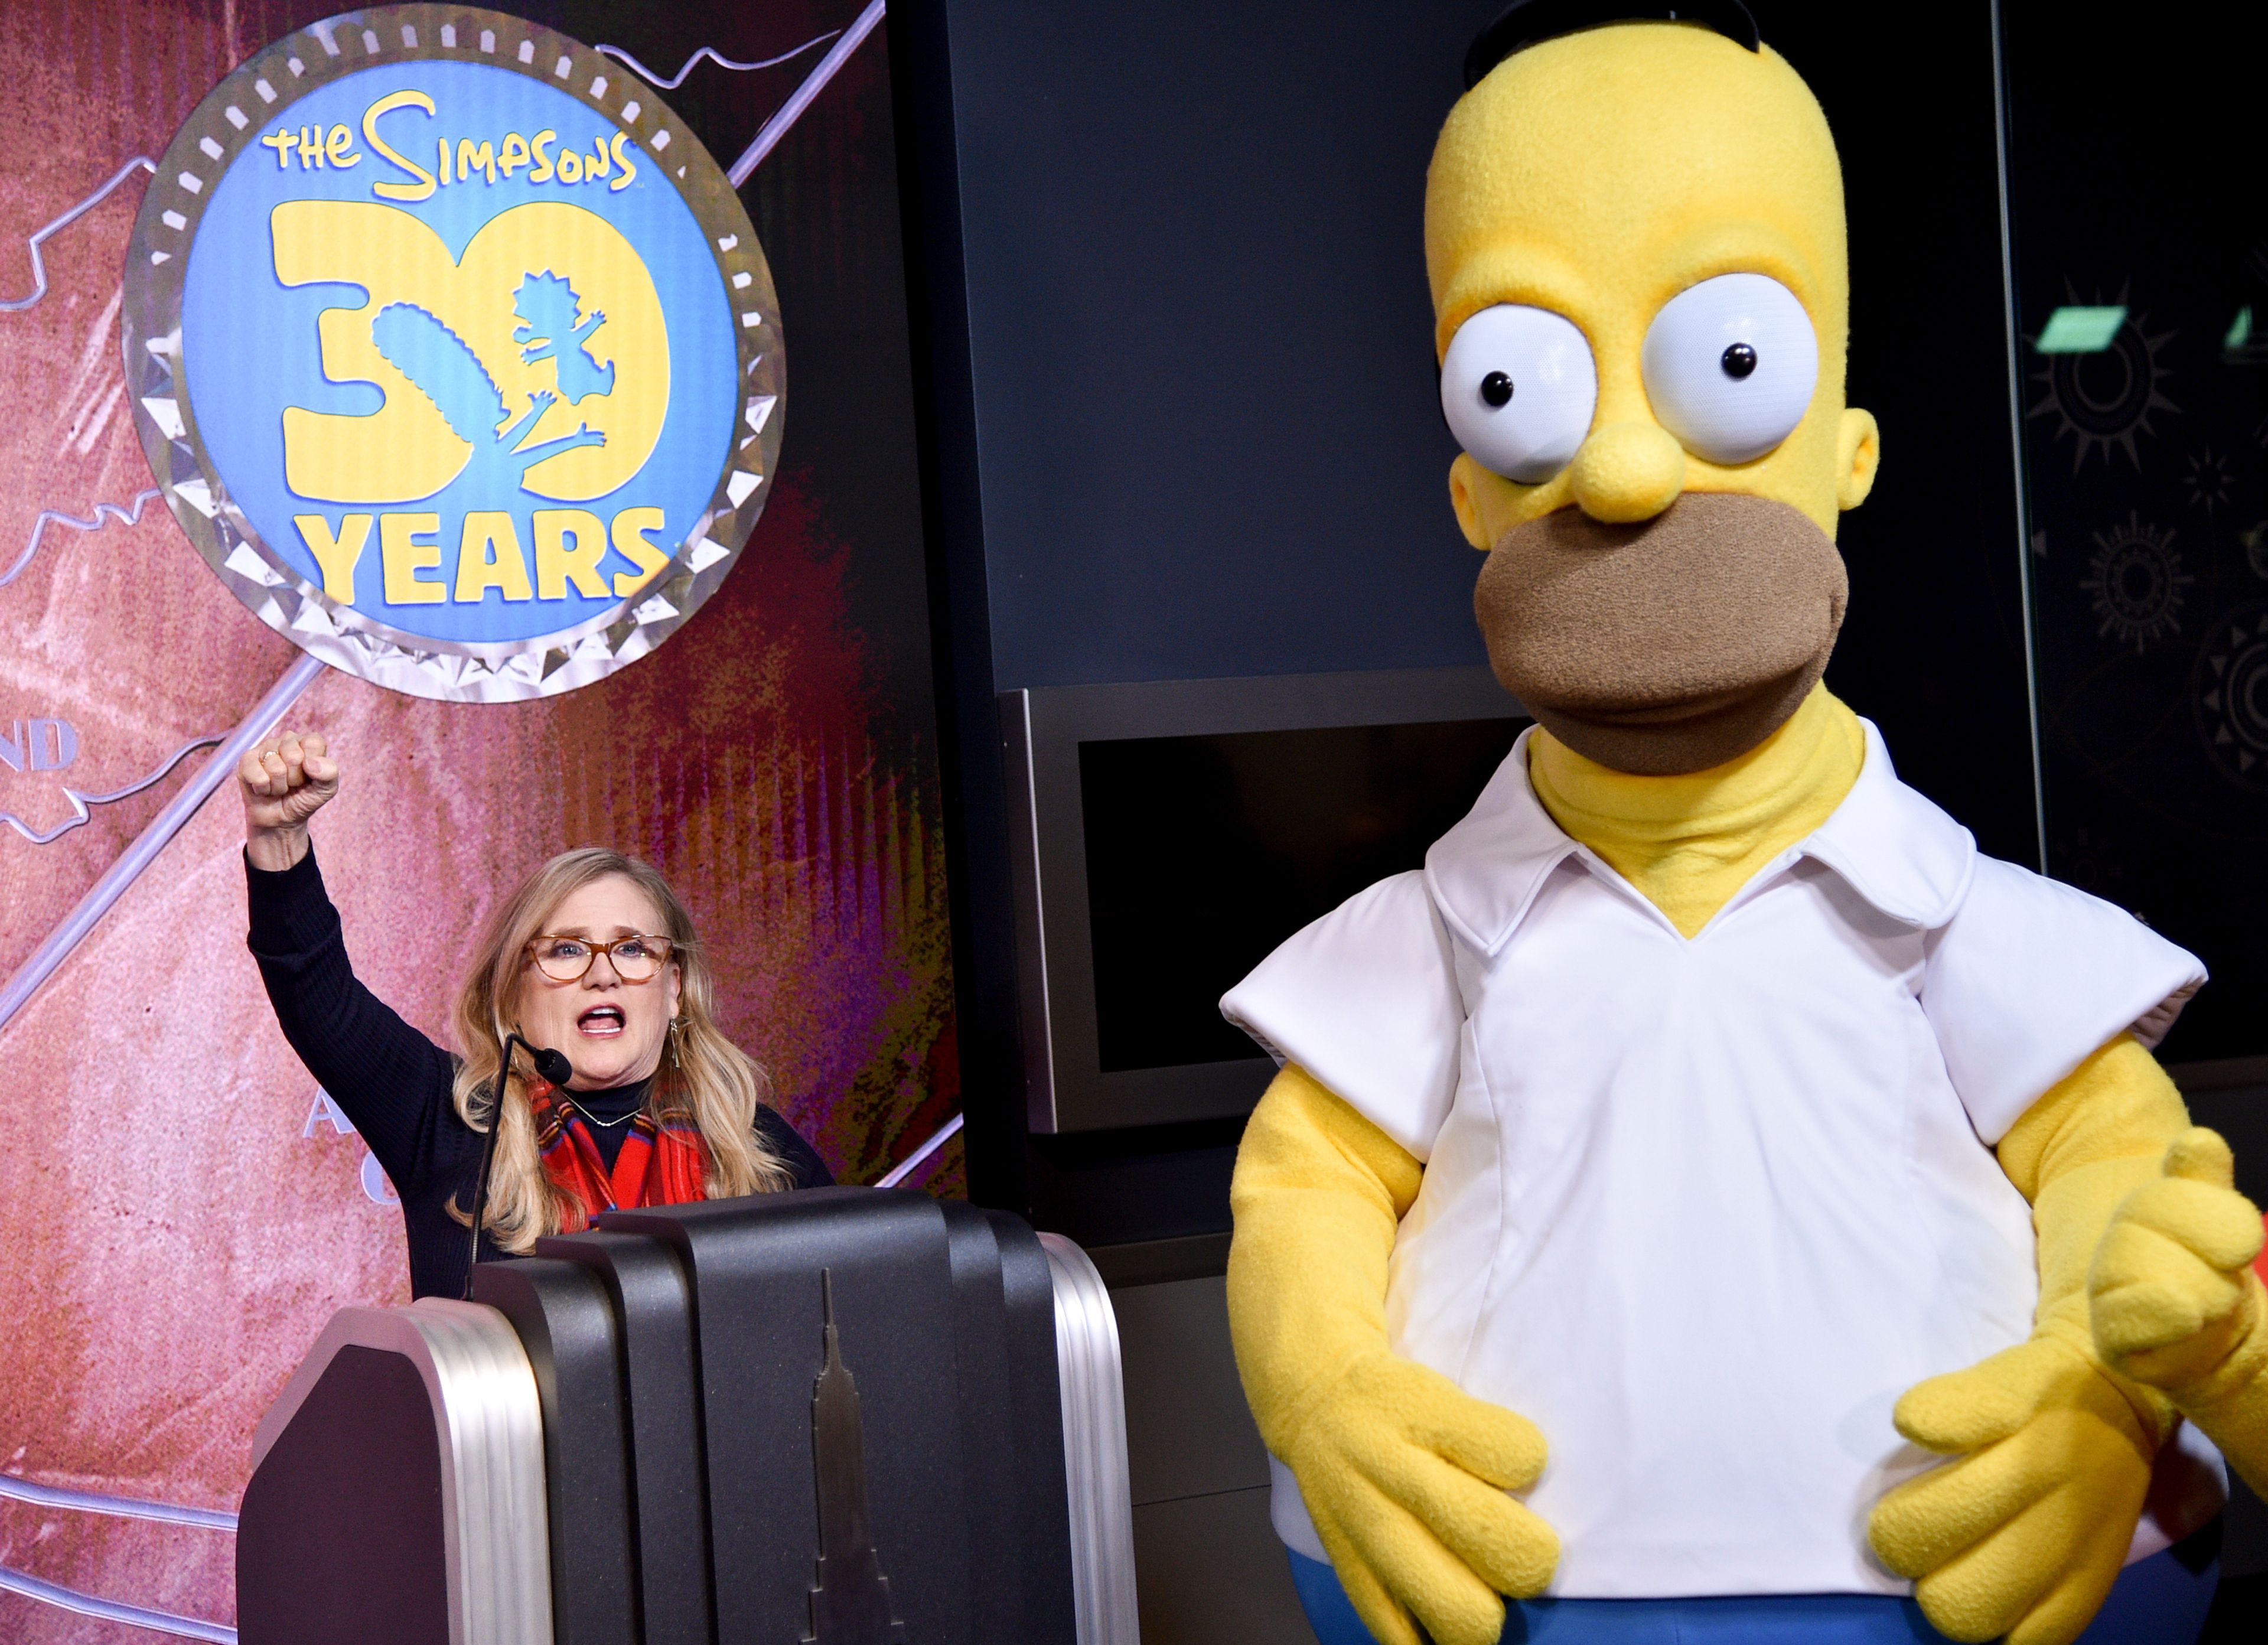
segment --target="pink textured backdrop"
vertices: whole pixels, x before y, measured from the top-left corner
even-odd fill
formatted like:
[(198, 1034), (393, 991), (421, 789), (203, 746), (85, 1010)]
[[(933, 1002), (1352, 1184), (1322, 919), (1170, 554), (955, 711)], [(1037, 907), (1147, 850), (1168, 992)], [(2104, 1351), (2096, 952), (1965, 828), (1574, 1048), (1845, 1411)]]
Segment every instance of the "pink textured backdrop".
[[(825, 439), (798, 445), (799, 388), (827, 381), (825, 352), (798, 351), (798, 283), (774, 244), (791, 363), (786, 454), (772, 502), (724, 590), (659, 653), (581, 693), (513, 706), (436, 705), (327, 673), (291, 717), (334, 738), (349, 776), (315, 836), (359, 971), (379, 995), (445, 1044), (447, 1001), (481, 917), (523, 869), (570, 844), (607, 843), (652, 858), (683, 889), (717, 954), (727, 1024), (775, 1073), (781, 1107), (848, 1180), (870, 1180), (947, 1118), (955, 1096), (941, 847), (920, 633), (918, 537), (878, 525), (865, 487), (832, 467)], [(0, 1035), (8, 1095), (0, 1156), (0, 1472), (77, 1489), (232, 1509), (244, 1484), (252, 1427), (334, 1309), (408, 1297), (398, 1214), (365, 1193), (361, 1142), (312, 1118), (317, 1091), (275, 1028), (245, 945), (239, 815), (225, 787)], [(0, 771), (0, 807), (40, 833), (71, 817), (66, 786), (98, 793), (142, 778), (188, 738), (232, 728), (298, 654), (227, 595), (156, 503), (134, 525), (48, 526), (38, 552), (0, 592), (0, 738), (34, 718), (68, 722), (80, 747), (64, 771)], [(0, 4), (0, 103), (18, 139), (0, 187), (0, 299), (33, 291), (26, 239), (137, 153), (156, 156), (195, 100), (243, 54), (330, 6)], [(117, 327), (119, 274), (140, 176), (47, 243), (48, 297), (0, 320), (0, 576), (15, 564), (43, 508), (85, 518), (151, 486), (122, 389)], [(0, 1502), (0, 1565), (96, 1594), (224, 1622), (232, 1615), (232, 1539), (225, 1534)], [(0, 823), (0, 977), (11, 975), (205, 757), (195, 753), (167, 778), (42, 845)], [(871, 156), (888, 153), (887, 57), (878, 35), (774, 159), (822, 212), (817, 234), (847, 237), (845, 198), (893, 186)], [(0, 1594), (0, 1640), (138, 1641), (152, 1635)], [(848, 20), (853, 8), (810, 0), (758, 15), (720, 50), (764, 55)], [(702, 119), (750, 134), (799, 77), (799, 66), (708, 85)], [(813, 263), (895, 296), (895, 242), (821, 247)], [(957, 1141), (930, 1179), (943, 1192), (959, 1182)], [(875, 587), (911, 579), (917, 598), (880, 602)], [(675, 37), (637, 55), (674, 70)], [(878, 460), (912, 469), (909, 439)], [(903, 380), (856, 392), (905, 395)]]

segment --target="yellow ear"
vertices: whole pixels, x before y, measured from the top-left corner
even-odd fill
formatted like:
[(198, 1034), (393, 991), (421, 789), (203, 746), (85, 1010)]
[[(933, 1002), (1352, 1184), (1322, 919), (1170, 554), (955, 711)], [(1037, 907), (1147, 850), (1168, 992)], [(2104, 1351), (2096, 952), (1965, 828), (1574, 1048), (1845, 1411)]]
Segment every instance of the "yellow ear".
[(1469, 454), (1461, 453), (1452, 462), (1449, 473), (1449, 488), (1453, 509), (1465, 538), (1471, 546), (1486, 553), (1492, 547), (1476, 492), (1479, 485), (1484, 483), (1484, 474)]
[(1879, 427), (1872, 414), (1859, 408), (1846, 408), (1841, 415), (1837, 441), (1837, 495), (1838, 508), (1847, 511), (1860, 505), (1869, 495), (1878, 471), (1880, 458)]

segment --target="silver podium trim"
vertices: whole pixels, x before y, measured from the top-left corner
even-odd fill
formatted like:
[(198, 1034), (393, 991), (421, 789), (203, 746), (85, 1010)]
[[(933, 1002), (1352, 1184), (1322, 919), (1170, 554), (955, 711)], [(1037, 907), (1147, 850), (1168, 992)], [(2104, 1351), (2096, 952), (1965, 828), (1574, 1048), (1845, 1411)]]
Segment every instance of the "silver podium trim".
[(1096, 1267), (1080, 1247), (1061, 1236), (1042, 1231), (1038, 1236), (1049, 1259), (1054, 1291), (1054, 1312), (1070, 1522), (1076, 1632), (1078, 1645), (1138, 1645), (1139, 1634), (1121, 1352), (1113, 1304)]
[(335, 1314), (255, 1431), (252, 1464), (255, 1471), (342, 1348), (352, 1346), (399, 1354), (417, 1367), (431, 1402), (439, 1444), (451, 1645), (551, 1645), (553, 1634), (542, 1424), (534, 1374), (517, 1334), (501, 1312), (486, 1305), (427, 1297), (397, 1309), (347, 1308)]

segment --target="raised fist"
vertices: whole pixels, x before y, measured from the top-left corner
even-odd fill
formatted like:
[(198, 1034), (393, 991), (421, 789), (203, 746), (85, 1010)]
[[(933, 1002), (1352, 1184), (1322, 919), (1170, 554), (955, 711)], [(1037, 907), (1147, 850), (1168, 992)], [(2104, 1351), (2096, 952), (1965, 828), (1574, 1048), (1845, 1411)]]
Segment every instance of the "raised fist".
[(254, 867), (275, 871), (292, 866), (306, 852), (306, 821), (339, 792), (341, 766), (328, 756), (326, 740), (320, 734), (286, 731), (264, 740), (244, 755), (237, 771), (246, 814), (247, 850)]

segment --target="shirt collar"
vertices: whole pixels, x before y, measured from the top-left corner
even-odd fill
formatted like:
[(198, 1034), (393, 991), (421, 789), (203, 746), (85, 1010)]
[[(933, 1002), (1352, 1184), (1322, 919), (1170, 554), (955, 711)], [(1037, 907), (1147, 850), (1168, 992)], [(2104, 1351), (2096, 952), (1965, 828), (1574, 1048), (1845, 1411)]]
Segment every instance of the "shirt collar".
[(1863, 719), (1867, 754), (1859, 778), (1840, 807), (1797, 849), (1833, 870), (1874, 908), (1902, 924), (1926, 931), (1948, 924), (1964, 900), (1974, 873), (1977, 849), (1973, 836), (1937, 805), (1898, 779), (1885, 744), (1874, 722)]
[[(1966, 894), (1977, 856), (1973, 837), (1939, 808), (1898, 778), (1877, 727), (1865, 719), (1866, 758), (1851, 791), (1822, 826), (1796, 846), (1790, 858), (1809, 856), (1837, 874), (1869, 904), (1893, 920), (1920, 929), (1933, 929), (1949, 922)], [(1552, 872), (1572, 857), (1589, 858), (1546, 812), (1528, 779), (1528, 744), (1533, 727), (1521, 734), (1469, 814), (1430, 848), (1425, 872), (1435, 904), (1452, 930), (1486, 955), (1496, 955), (1516, 931)]]

